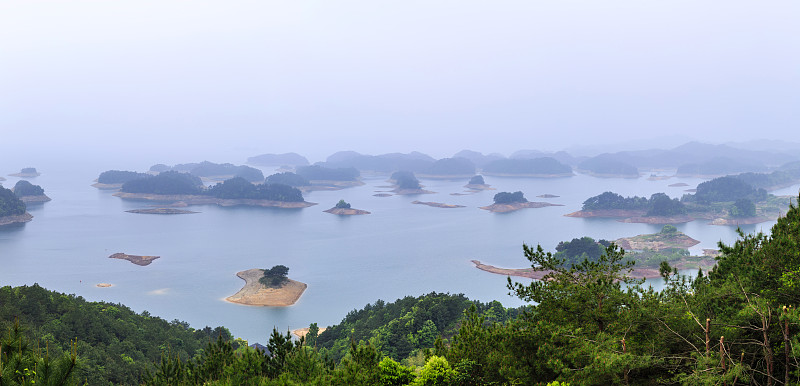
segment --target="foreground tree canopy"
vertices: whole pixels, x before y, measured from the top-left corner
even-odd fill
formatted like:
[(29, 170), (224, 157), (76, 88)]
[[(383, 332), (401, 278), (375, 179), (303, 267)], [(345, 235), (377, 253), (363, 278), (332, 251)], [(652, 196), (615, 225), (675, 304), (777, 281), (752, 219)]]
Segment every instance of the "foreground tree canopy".
[(20, 215), (24, 214), (26, 211), (26, 205), (16, 196), (12, 190), (4, 188), (0, 184), (0, 217)]

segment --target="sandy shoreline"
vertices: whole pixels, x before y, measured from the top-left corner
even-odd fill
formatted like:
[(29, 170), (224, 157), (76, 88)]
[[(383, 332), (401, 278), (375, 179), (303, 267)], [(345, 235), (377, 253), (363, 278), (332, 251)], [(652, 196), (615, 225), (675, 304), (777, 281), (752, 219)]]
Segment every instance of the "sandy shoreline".
[(160, 256), (146, 256), (132, 255), (128, 255), (124, 253), (115, 253), (111, 255), (110, 254), (109, 258), (116, 259), (120, 259), (129, 261), (134, 264), (141, 266), (146, 266), (152, 263), (153, 260), (160, 258)]
[(339, 215), (362, 215), (371, 214), (371, 212), (364, 210), (357, 209), (351, 208), (338, 208), (334, 207), (324, 211), (323, 212)]
[(29, 222), (33, 219), (32, 215), (27, 212), (21, 215), (8, 216), (0, 217), (0, 226), (15, 224), (19, 224)]
[(238, 272), (237, 276), (245, 281), (245, 285), (235, 294), (224, 299), (229, 302), (239, 304), (257, 306), (269, 306), (278, 307), (291, 306), (297, 302), (307, 287), (307, 284), (289, 279), (287, 283), (279, 288), (267, 288), (258, 281), (263, 275), (264, 270), (260, 269), (250, 269)]
[(410, 203), (413, 204), (417, 204), (440, 208), (462, 208), (466, 206), (460, 205), (448, 204), (444, 203), (434, 202), (428, 202), (414, 201)]
[(526, 202), (522, 203), (502, 204), (493, 204), (488, 206), (480, 207), (480, 209), (487, 210), (496, 213), (505, 213), (527, 208), (541, 208), (551, 206), (565, 206), (560, 204), (555, 204), (543, 202)]

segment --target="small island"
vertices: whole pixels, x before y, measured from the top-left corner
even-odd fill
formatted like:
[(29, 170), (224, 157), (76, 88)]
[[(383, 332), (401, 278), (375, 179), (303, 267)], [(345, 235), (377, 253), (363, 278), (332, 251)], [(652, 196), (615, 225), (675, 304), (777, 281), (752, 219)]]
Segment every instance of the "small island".
[(492, 190), (496, 190), (490, 186), (491, 185), (486, 184), (482, 175), (474, 175), (468, 182), (464, 187), (473, 191)]
[(351, 205), (342, 199), (337, 203), (334, 207), (324, 211), (324, 212), (338, 215), (364, 215), (372, 213), (368, 211), (351, 208)]
[(146, 266), (152, 263), (152, 262), (157, 259), (161, 256), (148, 256), (130, 255), (123, 253), (115, 253), (111, 255), (110, 254), (109, 258), (126, 260), (134, 264), (141, 266)]
[(303, 191), (324, 190), (339, 190), (351, 187), (361, 186), (366, 184), (360, 180), (360, 172), (356, 169), (352, 167), (340, 168), (330, 168), (317, 165), (297, 167), (296, 174), (308, 181), (308, 185), (300, 187)]
[(395, 183), (395, 187), (392, 191), (399, 195), (431, 194), (436, 192), (424, 190), (415, 176), (413, 172), (405, 171), (399, 171), (392, 174), (390, 178), (391, 182)]
[(245, 281), (244, 287), (235, 294), (225, 299), (226, 301), (239, 304), (257, 306), (272, 306), (277, 307), (290, 306), (296, 303), (307, 288), (307, 284), (292, 280), (287, 277), (289, 268), (282, 265), (277, 265), (269, 269), (251, 269), (244, 271), (238, 272), (237, 276)]
[(36, 177), (41, 175), (36, 169), (36, 168), (31, 167), (27, 167), (22, 169), (19, 173), (10, 174), (10, 176), (18, 177), (23, 178), (29, 178)]
[(536, 197), (543, 198), (557, 198), (561, 196), (550, 194), (542, 194), (544, 195), (539, 195)]
[(475, 164), (467, 158), (455, 157), (453, 158), (445, 158), (435, 161), (428, 167), (419, 169), (419, 175), (424, 178), (435, 179), (458, 179), (467, 178), (474, 175), (476, 170)]
[(689, 186), (689, 184), (681, 182), (677, 183), (674, 183), (667, 186), (671, 187), (684, 187)]
[(125, 212), (129, 213), (142, 214), (158, 214), (162, 215), (185, 214), (195, 214), (200, 212), (184, 210), (172, 208), (150, 208), (148, 209), (142, 209), (126, 210)]
[(384, 193), (376, 193), (378, 194), (373, 194), (373, 196), (378, 197), (388, 197), (393, 196), (392, 194)]
[(26, 204), (50, 202), (52, 199), (45, 195), (44, 190), (38, 185), (34, 185), (25, 180), (19, 180), (12, 189), (12, 190), (17, 197)]
[(466, 207), (462, 205), (444, 204), (446, 203), (431, 202), (413, 201), (412, 204), (416, 204), (425, 205), (438, 208), (461, 208)]
[(27, 206), (12, 190), (4, 188), (0, 184), (0, 226), (3, 226), (15, 224), (22, 224), (32, 220), (33, 216), (27, 212)]
[(551, 206), (564, 206), (559, 204), (554, 204), (543, 202), (531, 202), (526, 199), (521, 191), (518, 191), (513, 193), (507, 192), (503, 192), (497, 193), (494, 197), (494, 204), (488, 206), (480, 207), (482, 209), (497, 213), (505, 213), (527, 208), (539, 208)]

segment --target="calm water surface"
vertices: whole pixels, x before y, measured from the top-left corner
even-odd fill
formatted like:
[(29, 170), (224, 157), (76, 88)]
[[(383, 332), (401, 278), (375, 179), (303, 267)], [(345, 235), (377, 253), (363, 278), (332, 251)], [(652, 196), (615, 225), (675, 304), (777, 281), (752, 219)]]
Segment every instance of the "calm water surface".
[[(556, 179), (484, 178), (498, 190), (460, 196), (450, 194), (462, 192), (465, 181), (421, 180), (427, 189), (439, 193), (416, 196), (373, 197), (386, 184), (385, 177), (366, 177), (364, 186), (337, 191), (305, 193), (306, 200), (320, 205), (297, 210), (237, 207), (197, 206), (189, 208), (202, 213), (174, 216), (131, 214), (124, 210), (148, 207), (148, 203), (125, 201), (89, 186), (99, 173), (109, 167), (70, 167), (58, 163), (37, 166), (43, 174), (31, 181), (42, 186), (54, 201), (28, 209), (36, 218), (23, 226), (0, 229), (0, 285), (14, 286), (37, 283), (49, 289), (80, 295), (88, 299), (122, 303), (139, 312), (144, 310), (168, 320), (183, 319), (195, 327), (223, 325), (242, 338), (263, 343), (274, 326), (280, 329), (305, 327), (313, 321), (325, 326), (339, 322), (348, 312), (380, 299), (390, 301), (409, 295), (418, 296), (432, 291), (458, 293), (483, 301), (498, 300), (508, 307), (524, 304), (506, 293), (506, 277), (479, 271), (470, 262), (471, 258), (502, 267), (526, 267), (521, 243), (540, 244), (549, 251), (560, 241), (583, 236), (612, 239), (659, 231), (661, 226), (621, 223), (613, 220), (568, 218), (562, 215), (578, 210), (585, 199), (608, 190), (625, 195), (647, 196), (660, 191), (679, 198), (685, 188), (667, 187), (674, 182), (685, 182), (694, 187), (700, 179), (673, 179), (658, 181), (596, 178), (583, 175)], [(238, 291), (244, 283), (234, 273), (251, 268), (268, 268), (279, 263), (290, 267), (290, 277), (310, 285), (297, 304), (286, 308), (254, 307), (232, 304), (222, 300)], [(539, 200), (565, 205), (500, 214), (477, 209), (490, 203), (495, 192), (522, 190), (530, 201)], [(736, 239), (735, 227), (714, 226), (698, 221), (676, 227), (702, 243), (691, 250), (716, 247), (718, 241), (730, 243)], [(358, 208), (371, 211), (372, 215), (344, 217), (323, 213), (341, 198)], [(114, 252), (162, 257), (143, 268), (123, 260), (107, 259)], [(467, 206), (456, 210), (410, 204), (414, 200), (442, 202)], [(743, 227), (744, 232), (768, 231), (773, 222)], [(561, 197), (545, 200), (535, 196), (550, 193)], [(18, 178), (8, 177), (5, 186), (11, 188)], [(97, 288), (95, 283), (113, 283), (112, 288)], [(796, 194), (797, 186), (778, 193)]]

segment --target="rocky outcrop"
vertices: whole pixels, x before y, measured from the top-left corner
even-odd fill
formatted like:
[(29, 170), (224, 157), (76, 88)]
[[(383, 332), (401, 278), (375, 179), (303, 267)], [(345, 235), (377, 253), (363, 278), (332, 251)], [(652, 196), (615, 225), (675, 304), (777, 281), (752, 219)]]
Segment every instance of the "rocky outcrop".
[(0, 217), (0, 226), (25, 223), (31, 221), (33, 218), (33, 216), (27, 212), (21, 215), (8, 216)]

